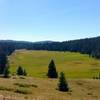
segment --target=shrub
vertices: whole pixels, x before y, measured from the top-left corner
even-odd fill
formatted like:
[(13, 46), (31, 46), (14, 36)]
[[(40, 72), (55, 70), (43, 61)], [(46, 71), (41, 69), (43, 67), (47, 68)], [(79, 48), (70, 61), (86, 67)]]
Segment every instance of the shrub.
[(32, 92), (27, 89), (19, 88), (21, 89), (17, 89), (13, 92), (17, 93), (24, 94), (32, 94)]
[(3, 87), (5, 86), (0, 86), (0, 90), (7, 91), (14, 91), (14, 89), (13, 88)]
[(20, 83), (16, 83), (13, 85), (16, 85), (20, 87), (25, 87), (26, 88), (33, 87), (37, 88), (37, 85), (32, 84)]

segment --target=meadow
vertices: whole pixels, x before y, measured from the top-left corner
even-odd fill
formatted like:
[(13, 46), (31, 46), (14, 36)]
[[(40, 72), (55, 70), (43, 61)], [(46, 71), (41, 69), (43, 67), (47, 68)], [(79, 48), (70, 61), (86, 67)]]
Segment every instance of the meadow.
[(48, 69), (48, 65), (50, 62), (52, 58), (55, 62), (57, 71), (59, 72), (63, 71), (65, 74), (67, 78), (74, 78), (74, 79), (76, 78), (81, 79), (79, 78), (83, 79), (82, 78), (86, 79), (90, 79), (96, 76), (98, 76), (98, 74), (100, 71), (100, 60), (99, 60), (89, 57), (89, 55), (77, 53), (67, 52), (48, 51), (39, 51), (23, 50), (19, 50), (15, 51), (9, 58), (10, 66), (11, 73), (14, 74), (16, 73), (16, 68), (17, 70), (18, 66), (21, 66), (26, 69), (26, 70), (28, 74), (28, 76), (38, 77), (41, 78), (39, 77), (44, 78), (46, 78), (46, 76)]
[[(100, 60), (99, 60), (92, 58), (85, 54), (76, 53), (68, 52), (47, 51), (40, 51), (22, 50), (16, 50), (10, 57), (9, 55), (9, 60), (10, 70), (11, 74), (12, 74), (10, 78), (0, 78), (0, 100), (100, 100), (100, 80), (98, 79), (93, 79), (94, 76), (98, 76), (98, 75), (100, 71)], [(57, 79), (51, 79), (46, 76), (48, 69), (48, 65), (50, 62), (52, 58), (55, 62), (58, 73), (59, 73), (62, 71), (65, 73), (69, 88), (69, 91), (67, 92), (62, 92), (58, 90), (58, 84), (59, 80)], [(28, 76), (17, 76), (16, 73), (16, 69), (19, 67), (17, 66), (21, 66), (27, 70)]]

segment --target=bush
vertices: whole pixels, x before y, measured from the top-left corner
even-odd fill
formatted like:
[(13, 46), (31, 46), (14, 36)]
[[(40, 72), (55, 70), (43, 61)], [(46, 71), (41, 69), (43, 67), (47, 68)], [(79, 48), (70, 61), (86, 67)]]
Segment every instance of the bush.
[(13, 92), (17, 93), (24, 94), (32, 94), (32, 92), (27, 89), (19, 88), (21, 89), (17, 89)]
[(3, 87), (5, 86), (0, 86), (0, 90), (5, 91), (14, 91), (14, 89), (13, 88)]
[(23, 87), (28, 88), (33, 87), (37, 88), (37, 85), (32, 84), (20, 83), (15, 83), (14, 85), (21, 87)]
[(65, 78), (65, 76), (63, 72), (60, 73), (60, 74), (58, 87), (59, 91), (63, 91), (66, 92), (64, 91), (69, 91), (69, 87), (67, 82)]

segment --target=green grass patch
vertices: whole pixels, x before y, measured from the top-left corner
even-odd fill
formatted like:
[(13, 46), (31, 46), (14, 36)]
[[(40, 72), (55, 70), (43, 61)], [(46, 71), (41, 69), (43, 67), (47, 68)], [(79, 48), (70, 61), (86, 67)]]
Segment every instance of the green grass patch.
[(13, 88), (3, 87), (5, 86), (0, 86), (0, 90), (5, 91), (14, 91), (14, 89)]
[[(100, 60), (97, 60), (89, 57), (88, 55), (84, 54), (68, 52), (64, 52), (48, 51), (39, 51), (23, 50), (19, 50), (14, 53), (9, 57), (11, 69), (10, 69), (12, 74), (15, 73), (16, 73), (16, 69), (17, 69), (19, 65), (26, 69), (26, 70), (28, 74), (28, 76), (30, 76), (46, 78), (46, 76), (48, 69), (48, 65), (51, 59), (54, 59), (56, 66), (58, 72), (59, 72), (63, 71), (66, 75), (67, 78), (92, 78), (97, 73), (100, 71)], [(92, 69), (97, 69), (95, 70)]]

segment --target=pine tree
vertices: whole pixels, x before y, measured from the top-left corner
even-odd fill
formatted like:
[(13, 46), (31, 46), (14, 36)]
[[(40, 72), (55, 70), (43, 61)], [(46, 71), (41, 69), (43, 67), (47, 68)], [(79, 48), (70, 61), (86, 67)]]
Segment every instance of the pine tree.
[(23, 71), (23, 75), (26, 76), (27, 76), (27, 73), (25, 69)]
[(0, 74), (3, 74), (6, 67), (7, 61), (7, 56), (4, 52), (0, 51)]
[(63, 72), (60, 73), (60, 74), (58, 87), (59, 91), (65, 91), (63, 92), (68, 91), (69, 91), (68, 83), (67, 82), (65, 78), (65, 76)]
[(22, 75), (24, 74), (24, 71), (22, 67), (20, 65), (17, 70), (17, 75), (21, 76)]
[(100, 79), (100, 71), (99, 74), (98, 79)]
[(6, 66), (4, 70), (3, 77), (5, 78), (9, 78), (10, 77), (10, 73), (8, 59), (7, 62)]
[(49, 68), (48, 71), (47, 76), (50, 78), (57, 78), (58, 77), (58, 73), (57, 73), (55, 64), (53, 60), (52, 59), (48, 67)]

